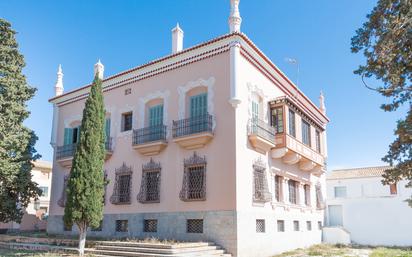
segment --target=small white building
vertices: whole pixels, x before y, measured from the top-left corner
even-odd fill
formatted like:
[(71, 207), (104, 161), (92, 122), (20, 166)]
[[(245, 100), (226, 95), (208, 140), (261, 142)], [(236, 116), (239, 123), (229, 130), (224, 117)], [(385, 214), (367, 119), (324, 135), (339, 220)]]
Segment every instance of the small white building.
[(324, 228), (324, 241), (331, 243), (353, 243), (365, 245), (408, 246), (412, 246), (412, 209), (405, 200), (412, 195), (412, 188), (405, 188), (407, 181), (402, 181), (396, 184), (388, 185), (382, 185), (382, 175), (389, 166), (382, 166), (380, 167), (372, 167), (338, 170), (333, 171), (327, 174), (327, 210), (326, 221), (327, 227)]

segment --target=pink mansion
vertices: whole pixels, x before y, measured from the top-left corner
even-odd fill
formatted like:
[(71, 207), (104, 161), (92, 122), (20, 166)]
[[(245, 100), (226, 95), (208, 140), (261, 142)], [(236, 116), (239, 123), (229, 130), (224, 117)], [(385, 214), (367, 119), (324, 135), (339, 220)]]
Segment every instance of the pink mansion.
[[(106, 159), (104, 171), (109, 183), (106, 188), (104, 218), (100, 228), (91, 230), (88, 236), (113, 237), (152, 237), (191, 241), (203, 240), (216, 242), (235, 257), (269, 256), (287, 250), (321, 242), (321, 229), (323, 225), (326, 159), (327, 155), (326, 134), (327, 119), (322, 94), (319, 107), (306, 97), (246, 35), (240, 32), (241, 19), (238, 8), (239, 0), (232, 0), (229, 21), (229, 33), (189, 48), (183, 48), (183, 32), (178, 25), (172, 31), (172, 54), (104, 79), (103, 86), (106, 115)], [(63, 74), (60, 67), (55, 89), (56, 96), (50, 99), (54, 109), (51, 143), (54, 149), (53, 172), (48, 229), (49, 234), (76, 234), (76, 227), (70, 228), (64, 226), (62, 218), (64, 214), (66, 181), (78, 139), (83, 107), (91, 85), (63, 93)], [(94, 68), (103, 77), (104, 66), (99, 61)]]

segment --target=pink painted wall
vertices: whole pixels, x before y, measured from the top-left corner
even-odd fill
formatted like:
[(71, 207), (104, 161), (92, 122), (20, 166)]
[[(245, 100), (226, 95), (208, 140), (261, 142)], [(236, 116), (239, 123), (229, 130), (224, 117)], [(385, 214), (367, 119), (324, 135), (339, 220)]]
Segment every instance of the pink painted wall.
[[(230, 95), (229, 66), (229, 52), (224, 52), (212, 57), (133, 83), (104, 93), (105, 105), (107, 110), (111, 115), (111, 135), (113, 139), (114, 152), (110, 159), (106, 161), (105, 165), (110, 183), (107, 188), (106, 203), (104, 212), (107, 214), (124, 213), (156, 212), (198, 211), (207, 210), (234, 210), (236, 206), (235, 197), (235, 136), (234, 129), (235, 117), (234, 110), (228, 102)], [(199, 155), (206, 155), (207, 161), (207, 190), (206, 201), (194, 202), (184, 202), (179, 199), (179, 193), (182, 185), (183, 169), (183, 160), (193, 155), (193, 150), (184, 150), (171, 140), (171, 128), (172, 120), (178, 120), (178, 87), (201, 78), (206, 80), (212, 77), (215, 79), (213, 98), (214, 109), (216, 124), (214, 139), (205, 147), (196, 150)], [(158, 155), (153, 156), (154, 161), (160, 161), (162, 166), (161, 177), (161, 198), (160, 203), (146, 204), (139, 204), (136, 198), (140, 188), (142, 165), (149, 162), (150, 158), (141, 155), (132, 148), (132, 132), (120, 132), (121, 114), (128, 111), (133, 111), (133, 128), (138, 129), (140, 111), (139, 98), (155, 92), (169, 90), (170, 94), (168, 101), (168, 108), (164, 110), (168, 118), (168, 147)], [(133, 170), (131, 198), (132, 202), (130, 205), (112, 205), (109, 200), (112, 194), (115, 176), (115, 169), (121, 166), (124, 161), (127, 166), (132, 166)], [(57, 140), (57, 145), (63, 145), (63, 135), (65, 124), (80, 119), (85, 100), (83, 100), (60, 107)], [(50, 215), (63, 215), (63, 209), (56, 204), (61, 197), (64, 175), (68, 174), (69, 170), (61, 166), (55, 161)], [(125, 88), (132, 88), (132, 94), (125, 95)]]

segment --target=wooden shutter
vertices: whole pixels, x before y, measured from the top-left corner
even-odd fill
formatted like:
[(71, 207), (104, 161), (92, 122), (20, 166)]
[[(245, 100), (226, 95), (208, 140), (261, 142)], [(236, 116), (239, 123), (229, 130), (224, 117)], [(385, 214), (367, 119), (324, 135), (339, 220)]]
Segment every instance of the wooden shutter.
[(65, 128), (64, 131), (64, 145), (67, 145), (72, 144), (73, 136), (73, 129), (71, 128)]
[(158, 105), (151, 107), (149, 110), (149, 126), (155, 126), (163, 124), (163, 105)]
[(190, 117), (194, 117), (204, 115), (208, 114), (207, 113), (207, 93), (203, 93), (203, 94), (196, 95), (191, 97), (190, 100)]
[(106, 118), (105, 123), (105, 130), (106, 142), (108, 142), (110, 137), (110, 128), (111, 120), (110, 118)]

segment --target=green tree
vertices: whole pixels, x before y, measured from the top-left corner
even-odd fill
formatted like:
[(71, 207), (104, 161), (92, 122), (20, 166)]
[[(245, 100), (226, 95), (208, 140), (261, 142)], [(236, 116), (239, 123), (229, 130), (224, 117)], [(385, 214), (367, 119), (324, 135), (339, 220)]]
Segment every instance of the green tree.
[[(412, 0), (379, 0), (377, 5), (367, 17), (367, 20), (352, 39), (352, 52), (357, 53), (362, 51), (366, 59), (366, 64), (360, 66), (354, 73), (361, 75), (362, 79), (373, 77), (383, 82), (381, 86), (374, 88), (368, 85), (364, 82), (368, 88), (376, 91), (387, 98), (389, 102), (382, 104), (381, 108), (386, 111), (396, 111), (400, 107), (406, 105), (407, 111), (406, 118), (399, 120), (395, 132), (395, 141), (390, 145), (388, 153), (382, 160), (390, 164), (393, 168), (386, 170), (384, 176), (383, 183), (386, 184), (394, 183), (403, 179), (408, 180), (407, 187), (412, 187), (412, 72)], [(412, 196), (408, 201), (412, 208)]]
[(5, 20), (0, 18), (0, 222), (7, 222), (11, 221), (20, 222), (25, 209), (33, 198), (37, 199), (41, 191), (31, 179), (32, 162), (40, 157), (36, 152), (34, 146), (37, 139), (35, 133), (23, 125), (23, 121), (28, 117), (30, 113), (27, 109), (26, 103), (34, 96), (36, 89), (31, 87), (27, 84), (25, 76), (22, 74), (22, 70), (25, 66), (23, 55), (19, 54), (18, 45), (15, 38), (16, 32), (11, 28), (11, 24)]
[(89, 227), (98, 228), (103, 217), (103, 206), (104, 186), (105, 184), (103, 170), (105, 152), (104, 141), (105, 143), (104, 124), (105, 114), (102, 91), (102, 82), (97, 73), (91, 87), (90, 93), (86, 101), (80, 131), (80, 140), (74, 156), (67, 188), (67, 200), (64, 213), (64, 221), (67, 226), (71, 226), (75, 223), (79, 230), (79, 254), (83, 257), (87, 231)]

